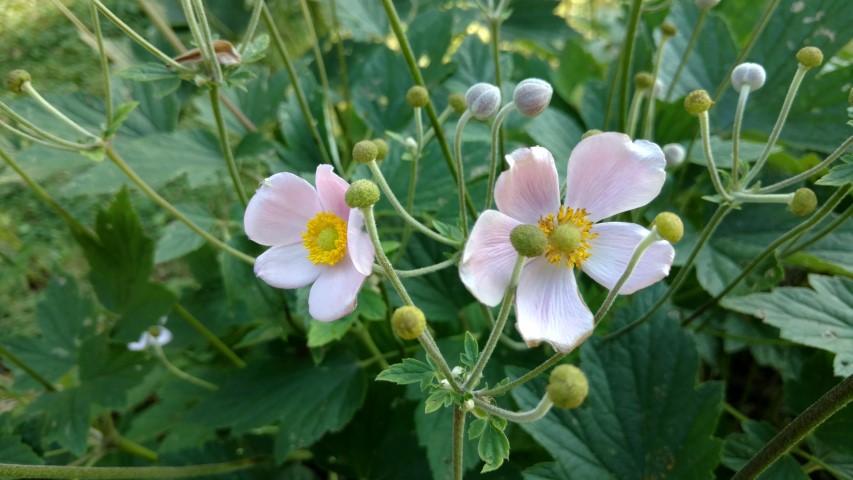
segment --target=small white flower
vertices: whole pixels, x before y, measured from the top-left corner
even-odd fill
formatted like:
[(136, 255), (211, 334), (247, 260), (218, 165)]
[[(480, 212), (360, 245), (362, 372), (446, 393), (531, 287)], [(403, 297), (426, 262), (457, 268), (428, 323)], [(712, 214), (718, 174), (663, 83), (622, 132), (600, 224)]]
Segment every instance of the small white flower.
[(150, 330), (155, 330), (156, 335), (149, 330), (145, 330), (138, 341), (128, 343), (127, 348), (132, 351), (144, 351), (149, 347), (155, 345), (163, 346), (171, 342), (173, 337), (170, 331), (163, 326), (154, 327)]

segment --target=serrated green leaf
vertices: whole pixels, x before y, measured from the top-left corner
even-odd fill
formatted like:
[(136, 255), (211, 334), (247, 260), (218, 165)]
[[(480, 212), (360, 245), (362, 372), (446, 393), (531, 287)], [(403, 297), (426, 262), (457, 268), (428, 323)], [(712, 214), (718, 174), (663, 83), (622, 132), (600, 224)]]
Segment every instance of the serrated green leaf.
[(162, 63), (146, 63), (144, 64), (131, 66), (117, 70), (116, 74), (121, 77), (138, 82), (148, 82), (176, 78), (180, 79), (177, 71), (170, 68)]
[(255, 36), (252, 40), (246, 47), (242, 53), (241, 64), (249, 64), (254, 63), (264, 58), (267, 49), (270, 43), (270, 38), (268, 34), (264, 33)]
[(845, 376), (853, 374), (853, 365), (850, 361), (853, 354), (853, 318), (850, 314), (853, 309), (853, 280), (837, 277), (810, 275), (809, 282), (813, 289), (797, 287), (787, 287), (777, 288), (769, 293), (759, 293), (741, 297), (723, 299), (722, 306), (743, 313), (751, 314), (780, 329), (782, 337), (795, 342), (826, 350), (837, 354), (835, 368), (836, 375)]
[(493, 422), (489, 421), (479, 437), (478, 448), (478, 452), (480, 457), (485, 463), (480, 473), (484, 473), (496, 470), (509, 458), (510, 446), (509, 442), (502, 428), (497, 427)]
[[(735, 471), (741, 468), (767, 443), (777, 434), (772, 427), (764, 422), (749, 421), (740, 423), (745, 433), (737, 433), (729, 435), (726, 439), (722, 459), (722, 464)], [(810, 478), (804, 472), (801, 466), (792, 455), (784, 455), (775, 462), (757, 478), (761, 480), (806, 480)]]
[[(712, 479), (723, 443), (713, 437), (723, 398), (722, 384), (712, 382), (696, 385), (699, 366), (698, 355), (692, 339), (664, 314), (659, 313), (647, 323), (606, 343), (596, 336), (581, 346), (581, 368), (589, 379), (589, 395), (582, 407), (572, 410), (554, 410), (541, 420), (520, 425), (549, 452), (561, 467), (579, 478), (675, 478)], [(617, 311), (616, 329), (643, 313), (662, 292), (662, 288), (649, 288), (631, 296), (629, 304)], [(513, 390), (512, 394), (521, 409), (529, 409), (538, 405), (546, 380), (540, 378)], [(525, 373), (522, 369), (508, 368), (509, 377), (516, 378)]]
[(853, 156), (842, 157), (841, 164), (835, 166), (824, 176), (817, 181), (816, 184), (830, 186), (842, 186), (847, 184), (853, 182)]
[(396, 383), (401, 385), (421, 382), (422, 389), (431, 382), (435, 374), (434, 370), (430, 365), (413, 358), (406, 358), (399, 364), (391, 365), (388, 369), (384, 370), (376, 377), (375, 381), (386, 381)]
[(105, 149), (101, 148), (96, 148), (94, 149), (84, 150), (80, 150), (78, 153), (88, 159), (96, 163), (99, 163), (103, 161), (105, 157)]
[(428, 414), (434, 412), (443, 406), (446, 407), (450, 406), (453, 402), (453, 394), (448, 390), (440, 388), (433, 391), (428, 397), (425, 402), (425, 407), (424, 411)]
[(104, 133), (104, 137), (110, 137), (114, 135), (134, 110), (138, 107), (140, 103), (136, 101), (132, 101), (120, 105), (114, 110), (113, 117)]
[[(205, 239), (178, 220), (174, 220), (164, 228), (158, 241), (154, 257), (155, 263), (160, 263), (176, 259), (196, 250), (206, 243)], [(179, 210), (198, 226), (207, 232), (211, 232), (215, 226), (217, 220), (197, 205), (178, 206)]]
[(476, 339), (470, 332), (466, 332), (464, 342), (464, 351), (460, 356), (460, 360), (462, 364), (472, 369), (476, 364), (479, 358), (479, 347)]
[(479, 438), (482, 435), (488, 424), (488, 419), (482, 418), (477, 418), (471, 422), (468, 428), (468, 436), (467, 438), (471, 440)]
[(361, 319), (372, 321), (380, 321), (385, 320), (387, 312), (386, 305), (381, 295), (374, 291), (366, 289), (362, 289), (358, 295), (358, 302), (356, 312)]
[(312, 348), (320, 347), (343, 338), (352, 326), (353, 322), (358, 318), (358, 314), (354, 312), (340, 319), (330, 322), (321, 322), (314, 319), (310, 319), (310, 323), (308, 328), (307, 345)]

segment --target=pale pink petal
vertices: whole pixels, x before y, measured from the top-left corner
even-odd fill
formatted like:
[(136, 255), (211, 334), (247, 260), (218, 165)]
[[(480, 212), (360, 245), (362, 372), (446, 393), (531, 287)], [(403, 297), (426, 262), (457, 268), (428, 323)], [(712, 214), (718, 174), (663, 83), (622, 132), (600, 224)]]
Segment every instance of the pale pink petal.
[(348, 218), (350, 209), (346, 203), (345, 198), (345, 194), (349, 187), (349, 184), (335, 173), (332, 166), (326, 164), (317, 166), (316, 173), (315, 182), (321, 203), (324, 211), (329, 211), (345, 221)]
[(495, 183), (495, 201), (499, 211), (523, 223), (530, 224), (535, 224), (542, 215), (557, 214), (560, 205), (559, 182), (556, 167), (551, 153), (541, 147), (519, 149), (505, 157), (511, 168), (501, 174)]
[(248, 237), (255, 242), (264, 245), (287, 245), (302, 241), (301, 234), (304, 230), (309, 219), (322, 209), (317, 192), (307, 181), (289, 173), (279, 173), (265, 180), (251, 199), (244, 214), (244, 228)]
[(372, 273), (375, 250), (368, 234), (363, 230), (364, 224), (364, 218), (362, 213), (357, 209), (351, 209), (348, 220), (347, 231), (347, 246), (349, 250), (349, 254), (357, 271), (364, 275), (368, 276)]
[[(609, 289), (613, 288), (624, 271), (635, 248), (649, 231), (641, 226), (632, 223), (610, 222), (593, 225), (591, 232), (600, 235), (589, 241), (591, 255), (582, 265), (582, 270), (597, 282)], [(661, 280), (668, 275), (674, 258), (674, 250), (671, 244), (665, 241), (656, 241), (646, 249), (628, 280), (618, 292), (624, 295), (631, 294)]]
[(580, 295), (576, 282), (573, 269), (560, 265), (551, 264), (543, 257), (539, 257), (529, 262), (522, 270), (517, 290), (516, 303), (517, 328), (529, 346), (535, 346), (544, 341), (550, 344), (558, 351), (565, 352), (571, 351), (593, 332), (593, 316)]
[(486, 210), (478, 218), (467, 241), (459, 269), (461, 280), (472, 294), (481, 302), (490, 306), (495, 306), (500, 302), (510, 281), (515, 262), (518, 255), (509, 240), (510, 232), (521, 223), (506, 215), (494, 210)]
[(584, 208), (589, 214), (589, 220), (595, 222), (619, 213), (646, 205), (660, 193), (665, 180), (665, 159), (662, 151), (658, 145), (644, 140), (631, 141), (628, 136), (620, 133), (608, 132), (590, 136), (580, 142), (571, 153), (568, 165), (566, 199), (566, 205), (575, 209)]
[(302, 287), (311, 283), (317, 278), (326, 267), (322, 264), (316, 265), (308, 259), (308, 253), (302, 242), (289, 245), (272, 247), (258, 257), (255, 262), (254, 268), (255, 274), (265, 282), (273, 287), (290, 289)]
[(355, 309), (357, 301), (357, 295), (366, 277), (356, 269), (349, 255), (347, 255), (335, 265), (324, 269), (311, 288), (308, 301), (310, 314), (314, 319), (324, 322), (336, 320), (350, 313)]

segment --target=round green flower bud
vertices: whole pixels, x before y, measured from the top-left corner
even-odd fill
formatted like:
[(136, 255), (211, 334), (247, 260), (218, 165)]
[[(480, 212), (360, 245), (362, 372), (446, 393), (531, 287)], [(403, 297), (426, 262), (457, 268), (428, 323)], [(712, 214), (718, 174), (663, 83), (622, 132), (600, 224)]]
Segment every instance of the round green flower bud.
[(467, 108), (467, 106), (464, 95), (460, 93), (452, 93), (448, 98), (448, 102), (450, 106), (458, 116), (459, 115), (463, 114)]
[(685, 110), (692, 115), (697, 115), (710, 109), (713, 102), (708, 94), (706, 90), (696, 90), (687, 95), (684, 101)]
[(811, 68), (819, 66), (823, 60), (823, 53), (818, 47), (805, 47), (797, 51), (796, 58), (804, 67)]
[(510, 242), (519, 254), (526, 257), (536, 257), (545, 253), (547, 246), (547, 239), (544, 233), (538, 226), (529, 224), (523, 224), (515, 227), (510, 234)]
[(582, 371), (574, 365), (565, 364), (561, 364), (552, 371), (550, 377), (549, 384), (546, 388), (547, 395), (556, 407), (567, 409), (572, 409), (580, 406), (588, 395), (589, 387), (588, 380)]
[(515, 89), (513, 95), (513, 100), (518, 111), (523, 115), (530, 117), (534, 117), (542, 113), (548, 106), (552, 97), (553, 89), (549, 83), (543, 80), (535, 78), (528, 78), (520, 82)]
[(415, 85), (409, 89), (406, 95), (407, 102), (414, 108), (422, 108), (426, 106), (429, 102), (429, 95), (428, 91), (423, 86)]
[(345, 193), (345, 201), (350, 208), (367, 208), (377, 203), (380, 197), (380, 193), (378, 187), (372, 180), (362, 179), (352, 183)]
[(810, 188), (800, 188), (794, 192), (794, 194), (789, 204), (792, 213), (796, 216), (804, 216), (813, 212), (817, 205), (817, 199), (815, 194)]
[(488, 83), (478, 83), (469, 88), (465, 96), (465, 100), (468, 108), (475, 118), (479, 120), (486, 120), (494, 114), (499, 108), (501, 101), (501, 91), (495, 86)]
[(16, 69), (9, 73), (6, 78), (6, 85), (8, 89), (15, 93), (23, 93), (23, 83), (31, 81), (31, 77), (29, 73), (25, 70), (20, 69)]
[(655, 81), (653, 76), (648, 72), (642, 71), (644, 72), (638, 72), (634, 77), (634, 82), (636, 87), (640, 89), (649, 89), (653, 87)]
[(669, 37), (676, 35), (677, 29), (675, 25), (669, 22), (664, 22), (661, 26), (661, 31), (664, 36)]
[(426, 326), (426, 320), (423, 312), (418, 308), (414, 306), (404, 306), (395, 310), (391, 318), (392, 327), (396, 335), (405, 340), (414, 340), (423, 332)]
[(582, 135), (581, 140), (582, 140), (597, 134), (604, 133), (600, 130), (596, 129), (592, 129), (587, 131)]
[(360, 141), (353, 146), (352, 156), (353, 160), (360, 164), (368, 163), (376, 159), (377, 159), (379, 151), (378, 147), (375, 142), (368, 140)]
[(380, 138), (370, 140), (375, 144), (377, 148), (377, 153), (376, 160), (383, 160), (387, 156), (389, 149), (387, 142)]
[(676, 243), (683, 237), (684, 229), (683, 223), (679, 216), (670, 212), (662, 212), (655, 217), (654, 222), (655, 229), (660, 236), (671, 243)]

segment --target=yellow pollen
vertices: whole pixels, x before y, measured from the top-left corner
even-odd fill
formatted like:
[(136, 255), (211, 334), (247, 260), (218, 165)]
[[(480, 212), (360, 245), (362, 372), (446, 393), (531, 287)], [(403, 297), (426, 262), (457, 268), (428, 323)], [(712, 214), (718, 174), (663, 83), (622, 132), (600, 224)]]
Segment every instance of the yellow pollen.
[(315, 264), (335, 265), (345, 256), (347, 244), (347, 223), (331, 212), (319, 212), (309, 220), (306, 226), (306, 230), (302, 232), (303, 244), (308, 252), (308, 259)]
[(558, 265), (562, 264), (567, 267), (574, 268), (580, 267), (591, 255), (589, 240), (596, 238), (598, 234), (591, 233), (592, 222), (586, 219), (588, 212), (584, 209), (576, 210), (570, 207), (561, 206), (556, 217), (552, 214), (541, 216), (538, 225), (548, 240), (548, 245), (544, 254), (550, 263)]

